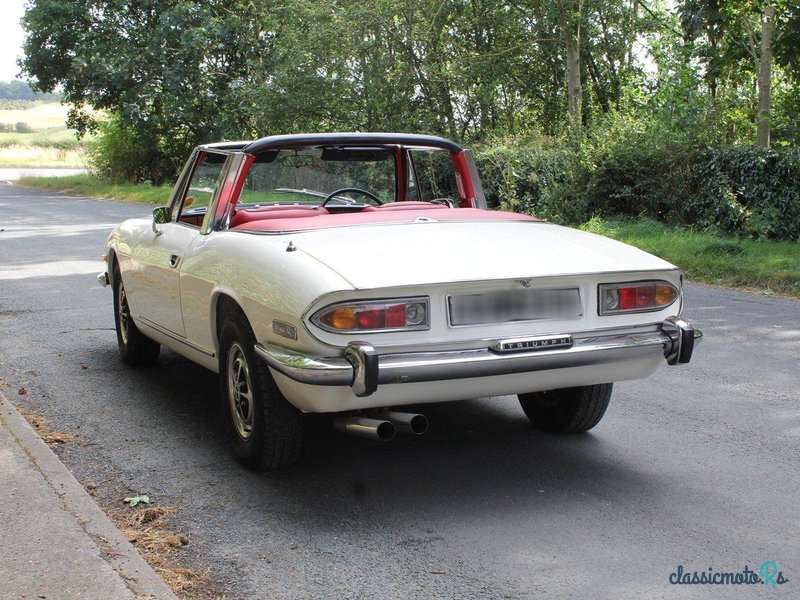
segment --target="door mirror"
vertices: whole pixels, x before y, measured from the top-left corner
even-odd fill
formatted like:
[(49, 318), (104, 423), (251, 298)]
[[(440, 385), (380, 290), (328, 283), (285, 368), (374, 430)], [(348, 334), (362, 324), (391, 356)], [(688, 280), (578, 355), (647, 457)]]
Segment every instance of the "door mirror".
[(157, 236), (164, 232), (156, 226), (170, 222), (171, 218), (169, 207), (164, 206), (162, 207), (158, 207), (153, 210), (153, 222), (152, 227), (153, 231)]

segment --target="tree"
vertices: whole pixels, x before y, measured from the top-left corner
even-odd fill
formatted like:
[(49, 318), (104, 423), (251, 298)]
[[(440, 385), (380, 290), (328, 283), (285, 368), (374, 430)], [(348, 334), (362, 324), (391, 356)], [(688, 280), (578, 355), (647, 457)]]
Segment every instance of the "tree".
[(563, 0), (559, 0), (558, 4), (559, 12), (559, 18), (565, 42), (566, 52), (567, 92), (567, 104), (573, 130), (579, 130), (582, 125), (582, 97), (580, 52), (581, 44), (581, 34), (584, 4), (584, 0), (573, 0), (565, 4)]
[(797, 60), (797, 43), (787, 53), (787, 45), (780, 43), (787, 33), (790, 39), (796, 30), (800, 32), (800, 8), (783, 0), (687, 0), (681, 8), (681, 20), (687, 42), (694, 44), (703, 39), (694, 56), (706, 62), (706, 75), (712, 98), (717, 98), (717, 85), (720, 80), (726, 80), (734, 86), (738, 85), (737, 78), (747, 73), (755, 83), (757, 98), (753, 120), (756, 127), (756, 142), (759, 147), (768, 148), (771, 140), (771, 117), (774, 63), (777, 56), (780, 65), (790, 69)]
[(777, 11), (775, 7), (771, 4), (764, 7), (763, 12), (760, 16), (760, 41), (748, 15), (744, 15), (740, 18), (747, 32), (747, 48), (756, 64), (757, 71), (758, 111), (756, 119), (757, 133), (757, 145), (762, 148), (770, 148), (770, 119), (772, 80), (773, 36)]

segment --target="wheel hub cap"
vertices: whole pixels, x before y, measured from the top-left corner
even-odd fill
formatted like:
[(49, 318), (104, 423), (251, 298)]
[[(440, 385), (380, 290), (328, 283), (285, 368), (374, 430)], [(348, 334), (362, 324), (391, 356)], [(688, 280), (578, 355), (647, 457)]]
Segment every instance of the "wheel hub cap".
[(240, 438), (247, 441), (252, 433), (253, 421), (253, 395), (247, 359), (243, 349), (238, 343), (233, 343), (229, 351), (227, 365), (227, 382), (229, 405), (235, 429)]
[(127, 344), (128, 338), (128, 330), (130, 317), (126, 294), (124, 287), (120, 286), (119, 293), (119, 304), (118, 309), (120, 334), (123, 342)]

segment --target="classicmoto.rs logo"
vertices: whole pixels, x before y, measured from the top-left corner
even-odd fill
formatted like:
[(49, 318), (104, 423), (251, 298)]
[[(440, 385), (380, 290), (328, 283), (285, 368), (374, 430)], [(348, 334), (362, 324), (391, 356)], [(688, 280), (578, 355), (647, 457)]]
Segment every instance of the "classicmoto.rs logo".
[(790, 582), (779, 569), (777, 562), (768, 560), (761, 563), (757, 571), (751, 570), (747, 564), (741, 571), (715, 571), (710, 567), (705, 571), (686, 571), (682, 565), (678, 565), (677, 569), (669, 575), (669, 583), (675, 585), (754, 585), (763, 584), (773, 589)]

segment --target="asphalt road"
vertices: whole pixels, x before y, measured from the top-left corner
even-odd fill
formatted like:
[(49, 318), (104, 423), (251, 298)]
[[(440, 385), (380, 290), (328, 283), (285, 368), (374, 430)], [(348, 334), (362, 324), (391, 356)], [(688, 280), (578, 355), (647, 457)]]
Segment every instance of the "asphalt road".
[[(275, 474), (247, 472), (232, 461), (220, 432), (216, 376), (167, 351), (156, 368), (132, 370), (117, 359), (110, 290), (98, 287), (99, 256), (108, 230), (121, 219), (149, 212), (147, 206), (68, 198), (3, 185), (0, 192), (0, 368), (10, 400), (44, 413), (54, 428), (77, 435), (84, 443), (63, 446), (59, 455), (81, 482), (94, 481), (106, 502), (127, 491), (146, 493), (158, 504), (179, 507), (173, 523), (189, 534), (192, 543), (181, 551), (190, 564), (209, 569), (212, 579), (231, 596), (254, 598), (509, 598), (556, 597), (595, 598), (800, 596), (800, 367), (800, 302), (689, 284), (686, 313), (707, 335), (690, 366), (662, 369), (647, 381), (619, 383), (604, 421), (589, 434), (565, 438), (534, 431), (513, 397), (504, 397), (425, 407), (432, 428), (426, 436), (382, 444), (346, 437), (314, 419), (309, 425), (315, 437), (299, 465)], [(775, 560), (790, 582), (773, 591), (761, 585), (732, 590), (718, 586), (671, 586), (667, 578), (680, 564), (689, 571), (757, 569), (765, 560)]]

